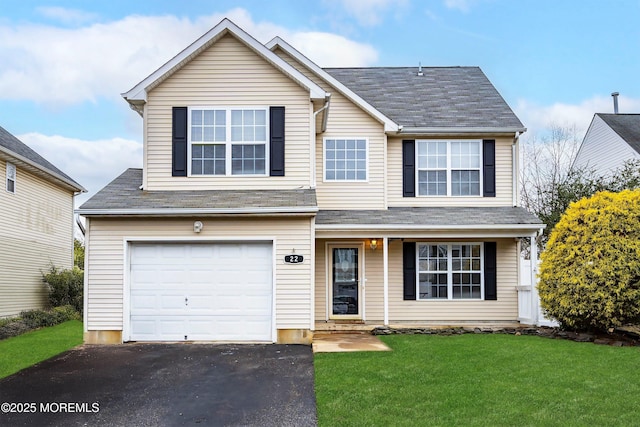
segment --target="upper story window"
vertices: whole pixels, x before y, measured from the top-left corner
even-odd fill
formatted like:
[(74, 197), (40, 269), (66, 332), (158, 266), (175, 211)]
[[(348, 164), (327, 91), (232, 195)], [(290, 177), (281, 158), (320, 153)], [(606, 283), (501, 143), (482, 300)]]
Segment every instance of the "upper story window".
[(334, 139), (324, 138), (324, 181), (367, 181), (368, 140), (364, 138), (354, 138)]
[(268, 125), (266, 108), (234, 108), (194, 107), (189, 109), (189, 118), (190, 170), (190, 175), (265, 175), (268, 155)]
[(418, 244), (418, 299), (481, 299), (483, 290), (483, 255), (482, 244), (478, 243), (462, 244)]
[(447, 141), (417, 140), (416, 144), (418, 195), (423, 196), (481, 196), (482, 155), (481, 141)]
[(15, 189), (16, 183), (16, 169), (15, 165), (12, 164), (7, 162), (6, 165), (6, 191), (10, 192), (11, 193), (15, 193), (16, 187)]

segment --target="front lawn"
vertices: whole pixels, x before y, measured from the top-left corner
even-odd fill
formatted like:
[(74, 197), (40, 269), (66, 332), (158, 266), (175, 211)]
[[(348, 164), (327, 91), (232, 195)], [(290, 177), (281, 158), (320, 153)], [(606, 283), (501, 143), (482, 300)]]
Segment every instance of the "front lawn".
[(636, 347), (621, 348), (528, 336), (467, 334), (458, 336), (405, 335), (385, 336), (381, 339), (392, 348), (392, 352), (319, 353), (315, 355), (316, 393), (320, 426), (453, 426), (541, 426), (636, 425), (640, 419), (640, 406), (636, 403), (640, 392), (640, 349)]
[(0, 341), (0, 378), (6, 377), (27, 367), (57, 355), (82, 343), (83, 325), (81, 321), (73, 320), (50, 327), (44, 328)]

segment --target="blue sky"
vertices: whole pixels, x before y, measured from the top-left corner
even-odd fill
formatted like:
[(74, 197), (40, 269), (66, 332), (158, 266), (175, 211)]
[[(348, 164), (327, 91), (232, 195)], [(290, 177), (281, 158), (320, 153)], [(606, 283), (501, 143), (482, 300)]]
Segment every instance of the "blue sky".
[(525, 138), (541, 134), (552, 124), (574, 126), (583, 133), (595, 112), (612, 112), (611, 91), (621, 92), (620, 112), (640, 112), (640, 0), (595, 1), (591, 0), (342, 0), (202, 1), (129, 0), (91, 1), (69, 0), (26, 0), (4, 4), (0, 16), (0, 125), (38, 151), (87, 188), (90, 196), (127, 167), (142, 167), (142, 120), (118, 94), (129, 89), (226, 16), (264, 43), (278, 34), (321, 66), (426, 66), (479, 65), (529, 129)]

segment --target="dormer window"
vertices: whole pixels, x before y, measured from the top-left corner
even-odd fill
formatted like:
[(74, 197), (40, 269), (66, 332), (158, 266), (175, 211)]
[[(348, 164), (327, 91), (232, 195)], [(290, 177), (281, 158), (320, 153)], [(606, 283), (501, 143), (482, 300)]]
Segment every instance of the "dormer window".
[(266, 108), (236, 108), (192, 107), (189, 111), (188, 135), (190, 159), (189, 164), (190, 168), (189, 175), (193, 176), (202, 175), (266, 175), (267, 171), (268, 147), (268, 116)]
[(6, 165), (6, 191), (11, 193), (15, 193), (16, 187), (16, 169), (15, 165), (12, 164), (7, 162)]

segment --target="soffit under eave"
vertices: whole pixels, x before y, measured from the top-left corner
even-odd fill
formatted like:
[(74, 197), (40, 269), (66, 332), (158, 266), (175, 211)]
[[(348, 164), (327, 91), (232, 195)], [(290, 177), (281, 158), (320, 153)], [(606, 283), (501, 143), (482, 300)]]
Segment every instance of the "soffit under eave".
[(416, 240), (427, 239), (455, 239), (459, 240), (470, 239), (514, 239), (530, 237), (538, 230), (534, 228), (512, 229), (476, 230), (447, 230), (441, 229), (405, 230), (383, 229), (378, 228), (369, 230), (363, 229), (354, 230), (336, 229), (320, 229), (316, 228), (316, 238), (320, 239), (337, 239), (350, 238), (365, 239), (386, 237), (396, 239)]

